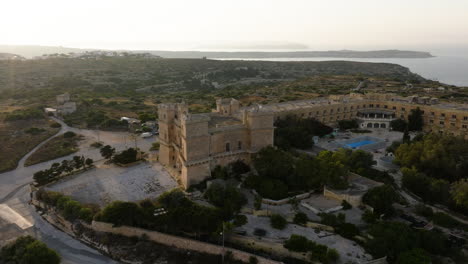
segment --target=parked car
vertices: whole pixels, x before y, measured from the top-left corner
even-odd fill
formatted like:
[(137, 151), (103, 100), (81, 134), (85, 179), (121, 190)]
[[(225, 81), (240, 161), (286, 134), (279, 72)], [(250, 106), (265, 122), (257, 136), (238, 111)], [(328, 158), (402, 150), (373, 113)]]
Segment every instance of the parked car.
[(152, 136), (152, 133), (148, 132), (144, 132), (146, 133), (142, 133), (141, 136), (143, 138), (148, 138)]

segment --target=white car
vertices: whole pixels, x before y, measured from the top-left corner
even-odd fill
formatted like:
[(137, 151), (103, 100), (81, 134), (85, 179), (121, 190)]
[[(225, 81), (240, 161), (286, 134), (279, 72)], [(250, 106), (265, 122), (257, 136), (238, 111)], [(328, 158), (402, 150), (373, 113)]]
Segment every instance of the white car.
[(142, 133), (141, 136), (143, 138), (148, 138), (152, 136), (152, 133), (148, 132), (144, 132), (146, 133)]

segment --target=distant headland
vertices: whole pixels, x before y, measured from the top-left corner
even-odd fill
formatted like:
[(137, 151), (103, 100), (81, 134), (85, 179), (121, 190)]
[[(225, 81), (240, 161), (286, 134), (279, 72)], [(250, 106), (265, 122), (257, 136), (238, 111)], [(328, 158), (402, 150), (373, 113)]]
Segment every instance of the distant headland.
[(156, 55), (167, 58), (200, 58), (204, 57), (209, 58), (237, 58), (241, 59), (246, 58), (312, 58), (326, 57), (333, 58), (429, 58), (434, 57), (430, 52), (415, 51), (393, 50), (362, 51), (344, 50), (339, 50), (337, 51), (234, 51), (230, 52), (224, 51), (144, 51)]
[[(166, 58), (221, 58), (232, 59), (237, 58), (241, 59), (284, 58), (374, 58), (429, 58), (434, 57), (430, 52), (398, 50), (386, 50), (364, 51), (347, 50), (325, 51), (309, 51), (305, 50), (301, 51), (275, 51), (266, 49), (263, 51), (199, 51), (194, 50), (180, 51), (156, 50), (114, 50), (117, 52), (142, 53), (148, 53)], [(31, 58), (45, 54), (56, 54), (83, 53), (87, 51), (98, 51), (101, 49), (82, 49), (56, 46), (18, 45), (0, 45), (0, 53), (11, 53), (26, 58)], [(101, 50), (104, 51), (111, 51), (109, 50)]]

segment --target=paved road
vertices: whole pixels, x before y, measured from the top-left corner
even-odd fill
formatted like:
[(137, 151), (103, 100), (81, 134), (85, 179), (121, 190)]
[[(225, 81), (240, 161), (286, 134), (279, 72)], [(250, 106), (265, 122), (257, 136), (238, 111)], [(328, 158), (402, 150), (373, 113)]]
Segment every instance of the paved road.
[[(18, 167), (14, 170), (0, 174), (0, 246), (9, 241), (19, 236), (29, 234), (39, 239), (44, 242), (51, 248), (55, 249), (62, 257), (62, 263), (71, 264), (93, 263), (97, 264), (110, 263), (116, 263), (114, 261), (95, 250), (73, 239), (66, 234), (58, 230), (42, 219), (38, 214), (33, 207), (28, 204), (30, 198), (29, 185), (32, 181), (32, 176), (34, 172), (48, 168), (55, 162), (60, 162), (65, 159), (69, 159), (74, 155), (82, 155), (97, 160), (101, 159), (99, 150), (91, 147), (90, 144), (99, 140), (116, 148), (116, 150), (121, 150), (136, 145), (144, 151), (148, 150), (155, 139), (153, 138), (146, 139), (134, 138), (128, 133), (122, 132), (111, 132), (80, 129), (69, 127), (59, 119), (53, 119), (62, 125), (61, 130), (55, 135), (40, 144), (20, 160)], [(71, 131), (86, 136), (84, 140), (80, 142), (80, 149), (77, 153), (64, 157), (27, 167), (24, 167), (25, 160), (36, 150), (48, 141), (57, 136), (61, 135), (67, 131)]]

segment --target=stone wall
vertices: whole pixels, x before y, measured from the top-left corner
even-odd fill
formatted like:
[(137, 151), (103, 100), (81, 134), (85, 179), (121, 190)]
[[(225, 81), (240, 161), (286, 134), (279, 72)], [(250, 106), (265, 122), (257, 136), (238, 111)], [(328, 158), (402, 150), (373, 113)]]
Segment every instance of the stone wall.
[[(203, 242), (181, 237), (166, 234), (154, 231), (151, 231), (139, 228), (125, 226), (115, 227), (111, 224), (107, 223), (93, 221), (91, 228), (95, 231), (100, 232), (104, 232), (122, 235), (130, 237), (135, 236), (139, 237), (145, 234), (148, 236), (149, 240), (153, 241), (157, 243), (178, 248), (183, 249), (217, 255), (222, 255), (224, 247)], [(258, 258), (257, 259), (259, 264), (279, 264), (282, 263), (242, 251), (226, 247), (224, 251), (225, 252), (231, 251), (234, 258), (248, 263), (251, 256)]]

